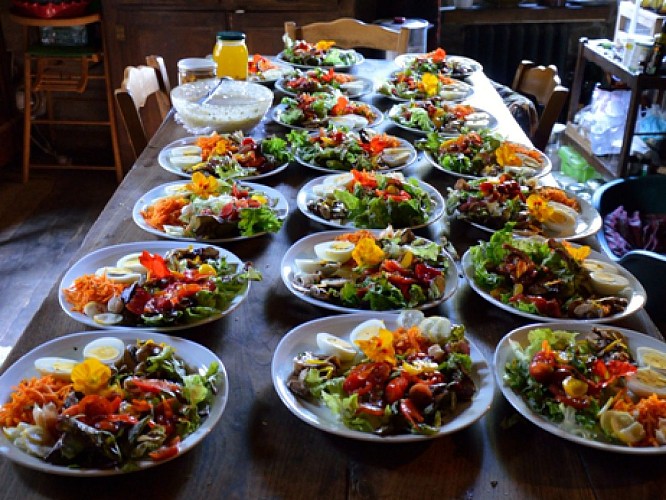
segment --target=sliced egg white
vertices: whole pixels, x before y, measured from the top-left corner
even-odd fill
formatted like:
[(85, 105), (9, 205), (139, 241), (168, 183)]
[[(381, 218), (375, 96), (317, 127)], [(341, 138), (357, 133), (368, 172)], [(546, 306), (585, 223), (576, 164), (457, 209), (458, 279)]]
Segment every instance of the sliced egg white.
[(587, 258), (583, 262), (581, 266), (590, 272), (598, 271), (602, 271), (614, 274), (618, 274), (617, 268), (613, 264), (600, 260)]
[(646, 366), (666, 374), (666, 352), (645, 346), (641, 346), (636, 349), (636, 355), (639, 366)]
[(349, 342), (326, 332), (321, 332), (316, 335), (316, 342), (320, 353), (325, 355), (338, 357), (341, 361), (346, 362), (353, 360), (355, 358), (357, 351)]
[(619, 292), (630, 285), (627, 278), (619, 274), (602, 271), (595, 271), (590, 273), (590, 278), (595, 291), (603, 295), (611, 295)]
[(553, 210), (549, 217), (543, 222), (544, 226), (549, 230), (559, 234), (570, 234), (574, 232), (576, 226), (578, 213), (572, 208), (566, 205), (559, 203), (550, 201), (548, 204)]
[(326, 260), (320, 259), (298, 259), (294, 259), (294, 263), (297, 268), (304, 273), (313, 274), (317, 272), (322, 270), (322, 269), (326, 263)]
[(419, 324), (419, 328), (424, 336), (434, 343), (443, 344), (447, 342), (450, 336), (451, 330), (451, 323), (448, 318), (440, 316), (427, 317)]
[(70, 380), (73, 367), (80, 362), (71, 359), (58, 357), (43, 357), (35, 360), (34, 365), (35, 369), (42, 375), (50, 375), (56, 378), (66, 380)]
[(102, 337), (92, 341), (85, 346), (83, 350), (83, 357), (86, 359), (95, 358), (105, 364), (113, 365), (123, 357), (125, 348), (125, 345), (123, 341), (115, 337)]
[(631, 392), (640, 397), (648, 397), (653, 394), (660, 398), (666, 398), (666, 375), (659, 372), (648, 367), (643, 367), (638, 369), (635, 373), (627, 377), (627, 387)]
[(170, 150), (170, 155), (172, 158), (193, 155), (202, 155), (202, 148), (194, 145), (189, 146), (183, 146), (175, 147)]
[(405, 328), (409, 328), (413, 326), (418, 326), (424, 320), (425, 316), (423, 312), (419, 310), (413, 309), (406, 310), (402, 310), (400, 313), (397, 321), (399, 325)]
[(314, 246), (314, 253), (321, 259), (342, 263), (346, 262), (350, 259), (355, 246), (353, 243), (343, 240), (330, 241), (321, 243)]
[(369, 319), (359, 324), (350, 332), (349, 339), (354, 346), (358, 346), (358, 340), (369, 340), (379, 335), (380, 330), (386, 329), (384, 321), (377, 319)]
[(364, 117), (359, 115), (351, 114), (346, 115), (329, 117), (328, 122), (340, 127), (344, 127), (351, 130), (356, 128), (356, 130), (369, 126), (369, 121)]
[(203, 161), (202, 155), (187, 155), (185, 156), (181, 156), (171, 157), (170, 161), (172, 165), (181, 168), (195, 165)]
[(141, 253), (132, 253), (124, 256), (119, 259), (116, 264), (116, 267), (121, 268), (128, 269), (135, 272), (140, 273), (146, 273), (147, 269), (140, 263), (140, 259)]
[(97, 323), (104, 326), (110, 326), (118, 324), (123, 320), (123, 316), (121, 314), (113, 313), (101, 313), (93, 316), (93, 320)]
[(130, 270), (131, 269), (109, 266), (98, 268), (95, 274), (98, 276), (104, 276), (108, 279), (115, 282), (129, 284), (141, 280), (141, 274)]

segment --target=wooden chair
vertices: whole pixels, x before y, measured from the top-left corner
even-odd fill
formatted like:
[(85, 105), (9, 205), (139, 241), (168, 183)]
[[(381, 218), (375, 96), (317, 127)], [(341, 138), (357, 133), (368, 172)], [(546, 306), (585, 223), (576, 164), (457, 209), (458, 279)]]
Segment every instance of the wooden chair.
[(148, 132), (146, 128), (146, 124), (142, 116), (151, 95), (158, 109), (161, 120), (165, 118), (171, 107), (169, 82), (162, 58), (157, 56), (147, 56), (147, 66), (129, 66), (125, 68), (124, 77), (120, 88), (115, 90), (115, 97), (124, 125), (129, 137), (130, 144), (136, 157), (140, 155), (147, 145), (154, 131)]
[(561, 85), (557, 67), (551, 64), (547, 67), (535, 65), (532, 61), (523, 60), (518, 67), (512, 85), (513, 90), (532, 97), (542, 109), (537, 123), (530, 132), (530, 138), (536, 148), (543, 151), (547, 144), (554, 124), (557, 120), (566, 102), (569, 92), (567, 88)]
[(408, 28), (401, 28), (399, 32), (378, 25), (370, 24), (351, 18), (342, 18), (328, 22), (319, 22), (297, 27), (295, 22), (289, 21), (285, 22), (285, 33), (293, 40), (304, 40), (312, 43), (322, 40), (334, 40), (337, 46), (347, 49), (352, 48), (365, 48), (395, 52), (399, 54), (407, 53), (410, 33)]

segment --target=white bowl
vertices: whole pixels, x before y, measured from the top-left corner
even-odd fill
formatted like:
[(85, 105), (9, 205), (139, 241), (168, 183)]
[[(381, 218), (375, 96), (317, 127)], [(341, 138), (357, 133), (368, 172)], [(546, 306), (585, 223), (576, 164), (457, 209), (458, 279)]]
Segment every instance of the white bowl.
[[(242, 81), (224, 81), (215, 89), (219, 81), (215, 79), (209, 79), (183, 84), (173, 89), (171, 93), (172, 102), (177, 112), (176, 119), (190, 132), (196, 134), (202, 134), (214, 132), (227, 133), (239, 130), (248, 132), (259, 123), (272, 104), (273, 100), (273, 92), (264, 85)], [(203, 105), (199, 102), (213, 89), (215, 90), (209, 99)]]

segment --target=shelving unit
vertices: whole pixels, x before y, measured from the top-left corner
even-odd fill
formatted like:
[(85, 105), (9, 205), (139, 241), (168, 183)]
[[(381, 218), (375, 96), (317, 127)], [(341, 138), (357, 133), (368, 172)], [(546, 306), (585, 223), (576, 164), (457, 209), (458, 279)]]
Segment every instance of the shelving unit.
[(631, 90), (631, 96), (622, 145), (619, 155), (608, 158), (594, 156), (588, 144), (572, 125), (568, 125), (565, 134), (567, 140), (579, 149), (589, 162), (605, 177), (627, 177), (628, 171), (632, 141), (643, 92), (647, 90), (666, 90), (666, 76), (651, 76), (636, 72), (629, 71), (627, 67), (613, 58), (612, 51), (608, 48), (613, 44), (608, 40), (590, 40), (582, 37), (579, 41), (579, 47), (573, 83), (571, 87), (570, 102), (567, 119), (571, 123), (578, 108), (586, 63), (594, 63), (604, 71), (617, 77)]
[[(666, 20), (666, 16), (650, 10), (639, 8), (634, 34), (639, 35), (653, 36), (661, 31), (662, 26)], [(619, 4), (614, 37), (614, 41), (618, 41), (618, 38), (629, 36), (629, 32), (631, 21), (635, 14), (636, 10), (635, 2), (629, 1), (623, 1)]]

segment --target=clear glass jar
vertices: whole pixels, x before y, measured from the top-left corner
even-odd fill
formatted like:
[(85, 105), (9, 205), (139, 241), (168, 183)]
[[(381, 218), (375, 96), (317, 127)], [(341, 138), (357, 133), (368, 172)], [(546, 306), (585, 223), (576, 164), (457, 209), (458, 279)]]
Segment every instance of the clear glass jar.
[(178, 79), (179, 85), (205, 79), (215, 78), (216, 74), (216, 63), (212, 59), (198, 58), (187, 58), (179, 61), (177, 65), (178, 69)]
[(229, 31), (217, 33), (217, 41), (213, 50), (213, 59), (217, 64), (217, 77), (230, 77), (236, 80), (246, 80), (248, 73), (248, 50), (245, 41), (245, 34), (241, 32)]

